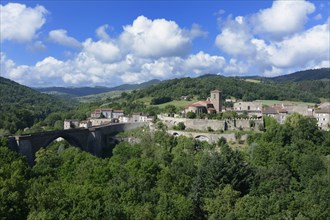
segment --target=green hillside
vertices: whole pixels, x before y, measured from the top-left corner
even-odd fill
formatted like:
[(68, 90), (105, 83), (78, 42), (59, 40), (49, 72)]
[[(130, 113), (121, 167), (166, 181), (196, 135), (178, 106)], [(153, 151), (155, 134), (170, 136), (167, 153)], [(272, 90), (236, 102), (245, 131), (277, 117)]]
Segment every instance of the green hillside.
[(0, 77), (0, 95), (1, 99), (0, 112), (0, 134), (7, 133), (15, 133), (19, 129), (23, 129), (31, 126), (35, 123), (45, 118), (49, 114), (56, 111), (61, 111), (69, 109), (68, 103), (65, 103), (51, 96), (46, 94), (42, 94), (32, 89), (5, 78)]
[(308, 70), (300, 71), (293, 73), (276, 77), (270, 78), (272, 80), (278, 82), (297, 82), (311, 80), (330, 80), (330, 68), (322, 68), (320, 69), (312, 69)]
[(267, 81), (258, 83), (246, 81), (247, 80), (236, 77), (210, 76), (211, 77), (193, 78), (183, 78), (164, 81), (157, 85), (131, 93), (128, 98), (131, 100), (136, 100), (145, 97), (168, 97), (179, 100), (183, 96), (191, 96), (200, 99), (208, 98), (210, 90), (217, 89), (223, 90), (223, 99), (233, 97), (247, 101), (250, 101), (258, 99), (269, 100), (285, 100), (311, 102), (319, 102), (319, 96), (317, 91), (311, 92), (301, 89), (295, 84), (290, 85), (288, 84), (283, 84)]

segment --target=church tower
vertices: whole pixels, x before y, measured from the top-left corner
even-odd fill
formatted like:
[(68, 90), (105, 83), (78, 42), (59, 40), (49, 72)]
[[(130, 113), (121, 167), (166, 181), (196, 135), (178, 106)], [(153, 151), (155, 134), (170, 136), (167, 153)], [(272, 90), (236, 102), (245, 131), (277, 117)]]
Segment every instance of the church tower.
[(222, 110), (222, 102), (221, 104), (222, 96), (222, 92), (218, 90), (215, 90), (211, 91), (210, 101), (211, 101), (217, 113), (221, 112)]

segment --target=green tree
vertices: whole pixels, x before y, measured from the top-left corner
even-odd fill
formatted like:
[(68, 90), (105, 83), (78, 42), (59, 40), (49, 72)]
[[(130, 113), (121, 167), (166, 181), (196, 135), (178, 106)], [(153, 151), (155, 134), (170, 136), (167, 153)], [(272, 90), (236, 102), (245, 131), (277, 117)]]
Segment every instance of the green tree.
[(192, 119), (196, 118), (196, 113), (192, 112), (187, 112), (186, 115), (187, 118)]

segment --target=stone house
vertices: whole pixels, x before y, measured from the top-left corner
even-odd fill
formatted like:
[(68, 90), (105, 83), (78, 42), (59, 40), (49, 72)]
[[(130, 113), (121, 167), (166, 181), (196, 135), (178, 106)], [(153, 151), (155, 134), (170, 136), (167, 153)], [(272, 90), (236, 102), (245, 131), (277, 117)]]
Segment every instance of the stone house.
[(132, 115), (131, 122), (147, 122), (147, 118), (148, 119), (146, 115), (146, 114), (140, 112), (138, 113), (133, 113)]
[(234, 111), (235, 111), (240, 114), (241, 114), (245, 112), (250, 116), (256, 115), (254, 116), (261, 117), (262, 115), (262, 103), (260, 102), (254, 102), (256, 101), (250, 102), (241, 102), (243, 101), (234, 103), (234, 107), (233, 105)]
[(326, 108), (322, 109), (316, 109), (314, 112), (314, 117), (316, 118), (319, 129), (320, 127), (323, 130), (330, 130), (330, 108)]
[(75, 128), (79, 127), (79, 120), (75, 119), (65, 119), (64, 122), (64, 130), (69, 129)]
[(111, 108), (100, 108), (91, 113), (91, 118), (95, 119), (102, 118), (110, 119), (117, 118), (117, 119), (122, 115), (124, 115), (124, 111), (122, 110), (114, 110)]
[(131, 120), (131, 118), (127, 116), (121, 115), (123, 116), (119, 116), (119, 122), (122, 123), (129, 123)]
[(270, 107), (262, 109), (262, 113), (263, 115), (273, 117), (278, 123), (283, 124), (288, 114), (288, 111), (286, 109), (276, 106), (272, 106), (274, 107)]
[(112, 114), (112, 118), (120, 119), (119, 118), (119, 117), (124, 116), (124, 111), (122, 110), (113, 110)]

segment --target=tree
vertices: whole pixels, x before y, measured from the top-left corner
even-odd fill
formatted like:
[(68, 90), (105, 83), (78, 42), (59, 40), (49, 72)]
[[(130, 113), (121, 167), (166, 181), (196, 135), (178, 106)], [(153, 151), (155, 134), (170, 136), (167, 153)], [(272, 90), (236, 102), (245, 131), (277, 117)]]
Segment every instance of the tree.
[(173, 105), (166, 105), (164, 109), (164, 113), (165, 112), (169, 114), (175, 114), (177, 112), (177, 108)]
[(185, 130), (186, 127), (184, 123), (182, 122), (180, 122), (172, 128), (176, 129), (174, 130)]
[(208, 219), (215, 219), (213, 220), (222, 219), (232, 219), (234, 216), (234, 212), (235, 204), (238, 198), (239, 198), (240, 192), (233, 190), (232, 186), (231, 185), (227, 185), (222, 189), (218, 189), (214, 190), (214, 194), (212, 198), (206, 198), (205, 201), (204, 209), (207, 211), (208, 215)]
[(196, 118), (196, 113), (192, 112), (187, 112), (186, 115), (187, 118), (192, 119)]
[(27, 162), (23, 158), (23, 157), (12, 151), (8, 149), (8, 146), (4, 145), (6, 141), (1, 141), (0, 144), (0, 183), (0, 219), (26, 219), (28, 208), (26, 202), (26, 191), (28, 187), (27, 177), (29, 175)]

